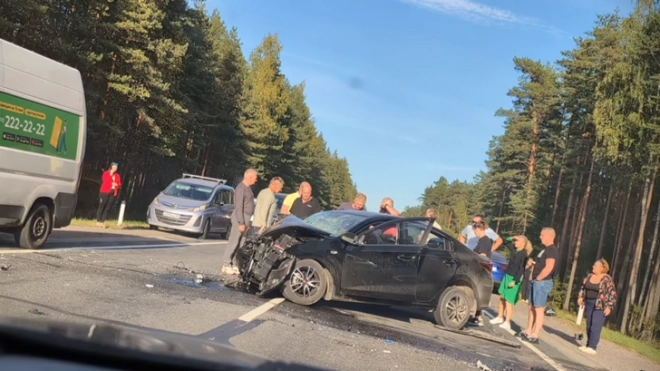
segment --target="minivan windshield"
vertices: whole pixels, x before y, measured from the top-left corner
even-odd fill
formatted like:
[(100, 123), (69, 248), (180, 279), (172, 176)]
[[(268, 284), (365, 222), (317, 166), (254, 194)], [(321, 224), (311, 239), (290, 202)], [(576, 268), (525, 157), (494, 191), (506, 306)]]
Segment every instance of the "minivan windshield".
[(331, 211), (326, 211), (311, 215), (304, 220), (306, 223), (329, 233), (333, 236), (339, 236), (347, 232), (355, 226), (366, 219), (368, 216), (356, 214)]
[(200, 201), (204, 201), (209, 199), (213, 191), (212, 187), (176, 181), (169, 186), (167, 188), (163, 193), (164, 195), (169, 196)]

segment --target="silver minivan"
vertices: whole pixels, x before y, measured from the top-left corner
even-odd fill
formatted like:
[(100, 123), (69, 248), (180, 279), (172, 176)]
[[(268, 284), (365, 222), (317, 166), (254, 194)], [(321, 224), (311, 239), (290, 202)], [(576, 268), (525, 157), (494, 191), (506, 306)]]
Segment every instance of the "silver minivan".
[(169, 184), (150, 204), (147, 211), (147, 222), (152, 229), (163, 228), (195, 234), (204, 240), (211, 233), (219, 233), (223, 238), (227, 239), (231, 228), (231, 215), (234, 209), (234, 188), (226, 185), (226, 180), (206, 177), (184, 173), (182, 177)]

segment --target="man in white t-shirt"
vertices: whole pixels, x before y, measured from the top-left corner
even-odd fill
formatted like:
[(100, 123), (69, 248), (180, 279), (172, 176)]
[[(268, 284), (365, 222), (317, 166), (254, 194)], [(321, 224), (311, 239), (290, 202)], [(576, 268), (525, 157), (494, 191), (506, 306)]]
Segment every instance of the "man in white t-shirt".
[[(474, 231), (473, 225), (480, 223), (485, 223), (483, 216), (479, 215), (475, 215), (472, 219), (472, 224), (466, 226), (459, 237), (459, 241), (465, 245), (472, 250), (474, 250), (479, 240)], [(493, 241), (492, 251), (495, 252), (503, 244), (503, 240), (495, 231), (490, 228), (486, 229), (486, 236)]]

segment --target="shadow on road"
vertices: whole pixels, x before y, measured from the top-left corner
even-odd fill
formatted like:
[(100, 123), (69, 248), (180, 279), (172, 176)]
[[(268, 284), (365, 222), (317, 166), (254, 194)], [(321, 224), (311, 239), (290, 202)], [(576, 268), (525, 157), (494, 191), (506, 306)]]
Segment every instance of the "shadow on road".
[(402, 308), (390, 306), (370, 304), (339, 302), (333, 302), (321, 301), (314, 306), (316, 309), (324, 311), (332, 311), (347, 315), (352, 315), (345, 311), (350, 311), (359, 312), (367, 314), (396, 320), (407, 323), (411, 323), (411, 319), (415, 319), (432, 322), (434, 321), (433, 314), (420, 309), (412, 308)]
[[(205, 244), (222, 243), (218, 240), (204, 240), (192, 238), (187, 238), (165, 232), (149, 231), (138, 232), (132, 231), (128, 233), (120, 231), (91, 231), (69, 230), (55, 230), (51, 235), (43, 248), (37, 251), (47, 251), (50, 249), (128, 249), (143, 249), (156, 248), (179, 247), (191, 244)], [(0, 233), (0, 252), (6, 249), (20, 249), (15, 242), (13, 235), (5, 233)]]

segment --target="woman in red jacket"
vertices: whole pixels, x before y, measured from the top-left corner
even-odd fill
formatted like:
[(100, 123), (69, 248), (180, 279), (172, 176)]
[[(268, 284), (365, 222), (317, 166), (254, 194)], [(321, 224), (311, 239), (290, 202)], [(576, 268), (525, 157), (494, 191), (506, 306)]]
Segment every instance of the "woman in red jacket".
[(118, 164), (117, 162), (113, 162), (108, 170), (103, 173), (102, 178), (102, 184), (100, 190), (100, 195), (99, 197), (100, 201), (97, 213), (97, 226), (105, 228), (105, 222), (108, 212), (112, 207), (117, 197), (122, 184), (120, 175), (117, 172)]

